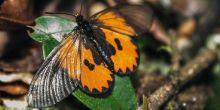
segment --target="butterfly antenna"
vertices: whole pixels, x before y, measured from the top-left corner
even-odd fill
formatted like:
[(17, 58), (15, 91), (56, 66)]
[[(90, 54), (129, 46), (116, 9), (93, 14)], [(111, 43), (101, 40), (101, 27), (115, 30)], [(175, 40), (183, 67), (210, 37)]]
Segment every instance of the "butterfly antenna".
[(82, 12), (81, 14), (83, 7), (82, 9), (83, 5), (83, 0), (80, 0), (80, 13), (79, 13), (81, 16)]
[(71, 16), (76, 17), (77, 15), (74, 10), (74, 14), (62, 12), (44, 12), (45, 14), (54, 15), (67, 15)]

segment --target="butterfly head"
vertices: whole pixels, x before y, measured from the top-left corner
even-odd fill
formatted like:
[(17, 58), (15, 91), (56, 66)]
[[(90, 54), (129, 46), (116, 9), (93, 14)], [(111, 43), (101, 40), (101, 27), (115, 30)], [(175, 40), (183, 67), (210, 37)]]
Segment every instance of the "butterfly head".
[(81, 24), (84, 20), (83, 16), (79, 14), (77, 14), (76, 17), (76, 22), (79, 24)]
[(76, 15), (76, 21), (79, 27), (82, 29), (86, 30), (87, 32), (91, 32), (91, 30), (92, 30), (90, 25), (88, 21), (84, 19), (82, 15), (78, 14), (80, 15)]

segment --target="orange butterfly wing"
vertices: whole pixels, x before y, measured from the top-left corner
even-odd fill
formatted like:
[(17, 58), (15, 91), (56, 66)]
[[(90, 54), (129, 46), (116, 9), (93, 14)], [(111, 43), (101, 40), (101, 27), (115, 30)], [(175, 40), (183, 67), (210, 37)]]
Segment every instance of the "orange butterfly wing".
[(136, 70), (139, 62), (139, 55), (138, 48), (134, 41), (128, 36), (124, 34), (118, 33), (107, 29), (101, 28), (105, 35), (105, 40), (114, 47), (115, 51), (115, 53), (114, 54), (110, 56), (110, 58), (114, 63), (114, 70), (116, 73), (123, 74), (127, 74), (132, 72)]
[[(79, 41), (74, 43), (76, 44), (72, 44), (72, 47), (68, 47), (68, 45), (60, 50), (60, 56), (59, 58), (62, 62), (61, 67), (68, 71), (68, 75), (73, 79), (77, 79), (80, 83), (80, 87), (86, 92), (95, 94), (98, 93), (106, 92), (110, 86), (111, 82), (113, 81), (113, 77), (112, 73), (107, 67), (104, 63), (101, 57), (94, 46), (91, 42), (87, 40), (86, 43), (83, 43), (82, 40), (76, 40)], [(72, 39), (70, 41), (66, 43), (73, 43)], [(78, 35), (83, 37), (83, 34)], [(63, 57), (67, 54), (68, 54), (65, 58)], [(66, 49), (69, 48), (71, 49)]]
[(97, 15), (97, 20), (98, 18), (99, 22), (100, 20), (103, 27), (104, 28), (110, 29), (115, 31), (118, 32), (129, 35), (135, 35), (135, 31), (131, 26), (127, 24), (124, 18), (123, 18), (119, 15), (113, 12), (108, 12), (106, 13), (101, 13)]
[(109, 8), (98, 13), (94, 15), (90, 18), (90, 22), (98, 27), (108, 29), (119, 33), (124, 34), (131, 36), (135, 36), (143, 33), (148, 31), (151, 26), (153, 19), (153, 13), (149, 6), (145, 5), (121, 5), (111, 8)]
[[(151, 12), (150, 8), (144, 5), (122, 5), (124, 6), (120, 6), (109, 9), (107, 9), (91, 17), (91, 23), (99, 28), (102, 32), (104, 37), (100, 37), (103, 39), (115, 49), (108, 47), (110, 52), (111, 53), (113, 53), (109, 56), (114, 64), (114, 70), (116, 73), (123, 74), (131, 73), (131, 72), (135, 71), (138, 65), (139, 61), (139, 55), (137, 45), (132, 41), (134, 40), (130, 37), (146, 32), (150, 27), (152, 23), (153, 17), (152, 10)], [(101, 36), (99, 35), (97, 34), (97, 36)]]
[(89, 48), (82, 47), (82, 68), (80, 81), (81, 83), (81, 88), (87, 92), (94, 93), (94, 94), (99, 93), (106, 92), (112, 83), (113, 81), (113, 73), (108, 69), (106, 65), (101, 58), (101, 56), (96, 52), (95, 48), (91, 48), (92, 46)]

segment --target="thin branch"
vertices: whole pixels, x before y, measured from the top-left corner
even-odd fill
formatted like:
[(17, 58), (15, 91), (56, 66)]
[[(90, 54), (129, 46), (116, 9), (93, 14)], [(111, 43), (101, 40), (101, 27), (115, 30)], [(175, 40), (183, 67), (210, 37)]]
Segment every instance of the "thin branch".
[(147, 101), (146, 101), (148, 106), (148, 110), (157, 110), (167, 101), (173, 96), (178, 93), (178, 92), (183, 86), (184, 85), (190, 81), (195, 77), (199, 75), (203, 69), (204, 69), (209, 65), (216, 59), (217, 55), (217, 49), (215, 48), (211, 49), (207, 49), (203, 50), (200, 54), (191, 61), (184, 67), (180, 70), (180, 74), (177, 76), (173, 78), (167, 83), (162, 86), (149, 96)]
[(145, 109), (143, 110), (148, 109), (147, 100), (147, 98), (144, 94), (143, 96), (143, 109)]
[(171, 61), (172, 59), (171, 73), (172, 75), (176, 73), (177, 73), (177, 72), (180, 68), (180, 64), (181, 56), (179, 50), (177, 46), (177, 42), (176, 37), (177, 37), (175, 32), (171, 30), (169, 33), (170, 33), (171, 38), (171, 42), (172, 54), (171, 53), (172, 57)]

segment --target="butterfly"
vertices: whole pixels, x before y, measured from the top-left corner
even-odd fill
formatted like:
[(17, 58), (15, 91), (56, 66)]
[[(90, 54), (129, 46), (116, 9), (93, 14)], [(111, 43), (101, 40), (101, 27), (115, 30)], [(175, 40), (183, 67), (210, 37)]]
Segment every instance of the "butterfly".
[(47, 57), (37, 72), (32, 81), (27, 95), (27, 101), (29, 106), (36, 107), (44, 107), (49, 106), (55, 104), (65, 98), (78, 87), (86, 93), (91, 94), (99, 94), (104, 93), (109, 90), (113, 83), (114, 79), (114, 74), (124, 75), (129, 74), (133, 72), (137, 69), (139, 61), (139, 57), (138, 48), (134, 41), (134, 39), (140, 34), (147, 31), (150, 27), (153, 19), (153, 14), (151, 10), (148, 6), (144, 5), (122, 5), (106, 9), (86, 19), (80, 14), (73, 15), (75, 18), (76, 25), (71, 32), (66, 34), (62, 36), (62, 40), (59, 45), (54, 48)]

